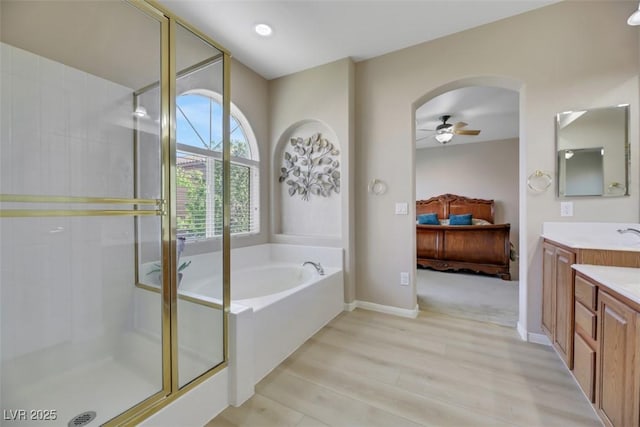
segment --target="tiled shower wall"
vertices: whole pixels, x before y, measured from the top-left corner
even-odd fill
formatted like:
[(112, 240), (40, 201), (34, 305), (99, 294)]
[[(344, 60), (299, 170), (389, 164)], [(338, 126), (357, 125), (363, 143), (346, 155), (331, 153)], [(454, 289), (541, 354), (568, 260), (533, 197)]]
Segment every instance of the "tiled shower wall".
[[(0, 220), (0, 291), (3, 376), (9, 374), (6, 363), (32, 363), (32, 375), (51, 368), (51, 361), (62, 369), (95, 357), (113, 346), (118, 337), (131, 323), (131, 309), (134, 280), (134, 221), (132, 217), (47, 217), (43, 218), (4, 218)], [(9, 194), (108, 197), (133, 198), (134, 155), (133, 146), (132, 90), (117, 84), (3, 43), (0, 47), (1, 82), (0, 193)], [(111, 209), (119, 207), (27, 204), (7, 206), (2, 208), (32, 208), (61, 209), (72, 208)]]

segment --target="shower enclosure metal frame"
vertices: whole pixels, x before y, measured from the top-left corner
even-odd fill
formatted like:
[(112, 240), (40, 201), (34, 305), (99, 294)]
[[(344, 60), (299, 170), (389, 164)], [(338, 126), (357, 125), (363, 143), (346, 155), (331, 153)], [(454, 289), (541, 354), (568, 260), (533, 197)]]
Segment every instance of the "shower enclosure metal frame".
[[(138, 424), (182, 395), (188, 392), (226, 367), (228, 362), (228, 317), (230, 301), (230, 189), (228, 184), (230, 179), (230, 58), (229, 52), (198, 30), (153, 0), (123, 0), (160, 23), (161, 69), (161, 102), (160, 130), (161, 134), (161, 199), (79, 197), (9, 194), (0, 194), (0, 202), (19, 203), (19, 209), (0, 209), (0, 218), (25, 217), (118, 216), (142, 216), (157, 215), (161, 217), (162, 249), (162, 389), (104, 424), (108, 426)], [(223, 305), (223, 360), (181, 388), (178, 382), (177, 271), (176, 232), (177, 228), (176, 213), (176, 97), (176, 28), (178, 24), (222, 53), (223, 69), (223, 160), (223, 189), (222, 194), (223, 216), (222, 267)], [(65, 209), (30, 209), (24, 207), (32, 203), (63, 204)], [(87, 205), (113, 205), (126, 207), (126, 209), (86, 209)], [(68, 209), (73, 204), (83, 205), (81, 209)]]

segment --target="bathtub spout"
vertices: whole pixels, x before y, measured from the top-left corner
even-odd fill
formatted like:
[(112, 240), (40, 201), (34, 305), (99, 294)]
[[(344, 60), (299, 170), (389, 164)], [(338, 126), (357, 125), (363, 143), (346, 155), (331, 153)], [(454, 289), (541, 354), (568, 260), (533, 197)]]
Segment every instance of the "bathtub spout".
[(307, 261), (303, 263), (303, 267), (307, 265), (308, 264), (310, 264), (314, 266), (319, 275), (325, 275), (324, 270), (320, 263), (319, 262), (317, 263), (311, 261)]

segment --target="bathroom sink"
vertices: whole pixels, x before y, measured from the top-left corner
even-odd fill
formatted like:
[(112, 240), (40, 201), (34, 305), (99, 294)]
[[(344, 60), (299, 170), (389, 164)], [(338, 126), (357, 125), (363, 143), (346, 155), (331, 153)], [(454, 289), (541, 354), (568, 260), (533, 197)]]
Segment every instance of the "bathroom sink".
[(621, 233), (618, 231), (616, 236), (620, 242), (621, 245), (638, 246), (640, 246), (640, 235), (637, 234), (633, 232)]
[(640, 224), (630, 223), (544, 223), (543, 228), (543, 237), (574, 248), (591, 249), (616, 250), (621, 251), (640, 251), (640, 236), (634, 233), (627, 233), (621, 234), (617, 230), (622, 229), (633, 228), (640, 229)]

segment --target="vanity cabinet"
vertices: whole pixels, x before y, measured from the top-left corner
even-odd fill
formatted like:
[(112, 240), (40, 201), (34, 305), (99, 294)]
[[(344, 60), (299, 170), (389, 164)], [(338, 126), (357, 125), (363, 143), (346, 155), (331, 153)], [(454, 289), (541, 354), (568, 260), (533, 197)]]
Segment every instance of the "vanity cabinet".
[(615, 297), (601, 290), (599, 297), (598, 311), (601, 334), (597, 359), (597, 391), (596, 408), (602, 420), (608, 425), (613, 427), (632, 426), (640, 425), (639, 405), (640, 381), (638, 377), (640, 373), (640, 362), (637, 358), (640, 354), (638, 346), (640, 342), (638, 335), (640, 331), (637, 311)]
[[(606, 427), (640, 427), (640, 282), (640, 251), (625, 245), (618, 245), (604, 238), (606, 249), (595, 247), (596, 235), (609, 236), (616, 231), (611, 225), (591, 224), (587, 227), (579, 225), (549, 223), (543, 228), (542, 329), (547, 334), (557, 353), (567, 366)], [(593, 228), (595, 235), (585, 238)]]
[(578, 272), (575, 277), (575, 298), (574, 361), (572, 374), (606, 426), (611, 427), (640, 427), (640, 304), (619, 295), (606, 286)]
[[(585, 264), (607, 266), (631, 267), (636, 268), (640, 267), (640, 257), (637, 252), (630, 251), (577, 248), (569, 247), (552, 240), (545, 238), (543, 242), (542, 318), (542, 329), (546, 333), (557, 352), (569, 369), (573, 369), (574, 355), (575, 326), (574, 321), (576, 305), (574, 294), (574, 283), (575, 273), (571, 266), (575, 264)], [(597, 307), (593, 306), (591, 313), (595, 313)], [(578, 315), (585, 315), (584, 310)], [(586, 335), (582, 334), (583, 341)], [(582, 348), (585, 343), (581, 342)]]
[(543, 244), (543, 302), (542, 325), (545, 332), (549, 337), (556, 350), (570, 370), (573, 366), (573, 316), (574, 312), (573, 305), (573, 289), (574, 271), (571, 266), (575, 263), (576, 254), (568, 248), (546, 240)]

